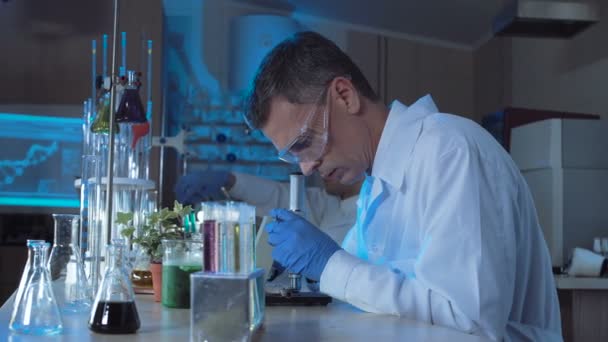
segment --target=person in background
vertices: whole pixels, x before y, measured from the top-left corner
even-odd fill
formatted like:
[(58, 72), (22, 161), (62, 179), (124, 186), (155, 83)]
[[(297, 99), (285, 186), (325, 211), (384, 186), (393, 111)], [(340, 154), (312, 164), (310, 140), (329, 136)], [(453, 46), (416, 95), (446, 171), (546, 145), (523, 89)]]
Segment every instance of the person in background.
[[(221, 187), (227, 191), (230, 197), (242, 200), (256, 207), (257, 216), (267, 215), (273, 208), (289, 206), (289, 184), (274, 181), (242, 173), (213, 170), (207, 170), (189, 174), (181, 177), (175, 187), (176, 198), (180, 203), (193, 204), (210, 199), (226, 199)], [(308, 187), (306, 193), (307, 215), (308, 219), (330, 236), (336, 243), (341, 243), (349, 230), (354, 225), (356, 218), (356, 204), (361, 182), (349, 185), (324, 180), (324, 188), (318, 187)]]
[(349, 185), (364, 180), (359, 196), (357, 222), (346, 237), (342, 248), (312, 223), (285, 209), (275, 209), (270, 213), (276, 220), (266, 225), (274, 259), (292, 272), (320, 281), (320, 291), (369, 312), (391, 314), (453, 328), (499, 341), (561, 341), (560, 313), (549, 254), (538, 221), (532, 197), (524, 179), (508, 154), (485, 130), (471, 120), (440, 112), (430, 96), (424, 96), (409, 106), (395, 100), (389, 107), (382, 103), (354, 62), (331, 41), (314, 32), (300, 32), (274, 47), (260, 65), (248, 100), (247, 121), (254, 128), (259, 128), (276, 145), (279, 159), (299, 165), (305, 175), (318, 172), (327, 179)]

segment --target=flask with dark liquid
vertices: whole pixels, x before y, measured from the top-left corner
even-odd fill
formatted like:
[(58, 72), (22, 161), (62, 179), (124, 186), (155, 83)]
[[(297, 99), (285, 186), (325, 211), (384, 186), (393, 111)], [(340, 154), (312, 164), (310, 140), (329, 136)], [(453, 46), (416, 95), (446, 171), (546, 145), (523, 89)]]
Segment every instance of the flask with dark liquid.
[(139, 80), (136, 73), (133, 71), (128, 71), (128, 82), (121, 97), (118, 109), (116, 113), (115, 121), (119, 123), (144, 123), (147, 121), (146, 112), (143, 106), (139, 93)]
[(108, 261), (104, 276), (97, 293), (89, 321), (89, 327), (93, 332), (108, 334), (123, 334), (134, 333), (140, 328), (140, 321), (134, 298), (134, 293), (124, 262), (124, 253), (125, 247), (122, 240), (114, 239), (111, 244), (107, 246), (108, 254)]

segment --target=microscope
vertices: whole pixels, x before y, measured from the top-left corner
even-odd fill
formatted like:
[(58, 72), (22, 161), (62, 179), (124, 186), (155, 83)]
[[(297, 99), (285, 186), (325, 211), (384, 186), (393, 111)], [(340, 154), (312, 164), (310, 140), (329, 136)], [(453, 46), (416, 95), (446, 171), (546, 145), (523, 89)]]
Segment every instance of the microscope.
[[(270, 306), (283, 305), (287, 306), (296, 305), (312, 306), (319, 305), (326, 305), (333, 301), (331, 297), (319, 292), (319, 281), (305, 278), (306, 286), (308, 291), (302, 291), (302, 276), (296, 273), (288, 272), (289, 284), (281, 289), (279, 293), (266, 293), (266, 305)], [(305, 211), (306, 195), (304, 175), (300, 172), (290, 173), (290, 194), (289, 209), (301, 216), (305, 217)], [(266, 281), (271, 282), (277, 278), (285, 270), (282, 266), (274, 261)]]

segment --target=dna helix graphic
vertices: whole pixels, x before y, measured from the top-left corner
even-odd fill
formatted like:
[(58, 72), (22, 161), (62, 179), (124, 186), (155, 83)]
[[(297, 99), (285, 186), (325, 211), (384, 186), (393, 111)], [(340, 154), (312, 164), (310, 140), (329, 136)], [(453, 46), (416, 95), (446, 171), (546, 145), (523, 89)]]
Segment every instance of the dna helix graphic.
[(22, 176), (26, 169), (43, 163), (58, 151), (58, 144), (56, 141), (47, 146), (33, 144), (28, 150), (24, 160), (0, 160), (0, 187), (13, 184), (16, 178)]

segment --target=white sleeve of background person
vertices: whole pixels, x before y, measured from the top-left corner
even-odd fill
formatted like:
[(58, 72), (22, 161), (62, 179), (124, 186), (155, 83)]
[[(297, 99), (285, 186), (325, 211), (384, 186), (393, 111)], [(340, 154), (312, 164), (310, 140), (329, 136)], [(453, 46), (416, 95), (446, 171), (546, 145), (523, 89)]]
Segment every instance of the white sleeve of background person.
[(414, 273), (407, 275), (386, 265), (372, 265), (342, 251), (333, 255), (321, 277), (321, 290), (339, 299), (344, 300), (366, 311), (392, 314), (450, 327), (466, 332), (481, 334), (497, 340), (502, 339), (508, 318), (513, 290), (513, 270), (505, 252), (501, 206), (492, 187), (497, 175), (483, 174), (479, 155), (468, 150), (456, 149), (435, 158), (428, 157), (419, 168), (416, 188), (422, 196), (414, 196), (424, 202), (420, 206), (422, 250), (414, 262)]
[[(251, 175), (242, 173), (233, 172), (236, 178), (236, 182), (230, 191), (230, 195), (236, 198), (256, 206), (256, 216), (262, 216), (267, 215), (274, 208), (289, 208), (289, 183), (284, 183), (266, 179)], [(324, 214), (328, 211), (335, 210), (339, 205), (340, 201), (337, 197), (327, 194), (324, 189), (316, 187), (309, 187), (306, 192), (307, 212), (307, 217), (315, 226), (319, 225)]]

